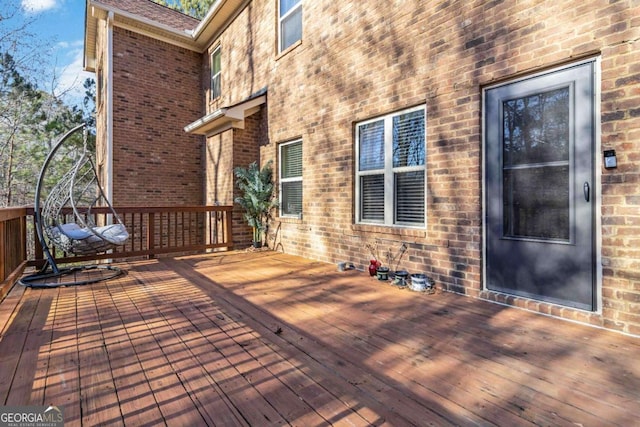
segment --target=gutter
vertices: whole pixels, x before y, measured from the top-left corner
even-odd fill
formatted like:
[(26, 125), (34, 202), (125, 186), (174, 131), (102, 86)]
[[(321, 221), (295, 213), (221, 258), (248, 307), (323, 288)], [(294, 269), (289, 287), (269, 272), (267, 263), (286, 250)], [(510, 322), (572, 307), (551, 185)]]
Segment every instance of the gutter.
[(209, 9), (206, 15), (200, 22), (196, 28), (190, 32), (193, 40), (197, 39), (202, 33), (212, 20), (215, 14), (217, 14), (224, 4), (226, 0), (217, 0)]
[(105, 191), (107, 199), (113, 201), (113, 82), (113, 30), (114, 12), (109, 12), (106, 23), (107, 40), (106, 71), (106, 80), (109, 84), (105, 86), (107, 90), (106, 97), (106, 103), (105, 108), (107, 112), (106, 133), (107, 150), (105, 161), (106, 172), (105, 170), (106, 180)]

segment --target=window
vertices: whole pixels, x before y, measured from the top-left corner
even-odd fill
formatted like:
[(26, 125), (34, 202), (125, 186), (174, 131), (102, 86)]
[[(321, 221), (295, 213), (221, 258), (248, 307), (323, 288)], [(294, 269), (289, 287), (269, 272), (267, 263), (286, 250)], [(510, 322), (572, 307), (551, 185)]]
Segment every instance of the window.
[(303, 192), (302, 183), (302, 140), (298, 140), (287, 143), (284, 143), (279, 146), (280, 152), (280, 166), (279, 170), (280, 174), (280, 216), (293, 216), (298, 217), (302, 212), (302, 196)]
[(279, 51), (282, 52), (302, 38), (302, 0), (279, 0)]
[(210, 99), (213, 100), (218, 98), (221, 94), (221, 50), (219, 46), (211, 53), (211, 84), (210, 91), (211, 95)]
[(356, 222), (363, 224), (379, 224), (393, 226), (425, 227), (425, 166), (426, 150), (425, 107), (418, 107), (360, 123), (356, 127), (356, 156), (357, 160), (356, 175)]

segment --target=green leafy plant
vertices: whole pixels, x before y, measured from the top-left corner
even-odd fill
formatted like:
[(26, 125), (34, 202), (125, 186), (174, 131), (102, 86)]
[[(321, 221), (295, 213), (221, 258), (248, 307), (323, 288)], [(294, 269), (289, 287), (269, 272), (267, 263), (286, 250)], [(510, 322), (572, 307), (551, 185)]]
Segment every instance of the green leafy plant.
[(278, 202), (273, 196), (274, 188), (272, 166), (272, 161), (268, 161), (261, 170), (255, 161), (246, 168), (240, 167), (235, 168), (234, 172), (237, 179), (236, 185), (242, 194), (234, 201), (244, 209), (244, 217), (248, 224), (253, 230), (253, 239), (254, 245), (261, 245), (263, 233), (267, 230), (268, 223), (272, 216), (272, 210), (278, 206)]

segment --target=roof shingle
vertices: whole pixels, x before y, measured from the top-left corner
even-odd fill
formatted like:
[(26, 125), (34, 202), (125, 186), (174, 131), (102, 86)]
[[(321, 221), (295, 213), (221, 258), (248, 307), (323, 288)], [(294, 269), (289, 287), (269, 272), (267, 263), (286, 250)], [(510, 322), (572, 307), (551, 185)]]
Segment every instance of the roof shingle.
[(107, 6), (118, 9), (157, 22), (175, 29), (179, 31), (192, 30), (196, 28), (200, 21), (197, 19), (149, 0), (98, 0), (98, 2)]

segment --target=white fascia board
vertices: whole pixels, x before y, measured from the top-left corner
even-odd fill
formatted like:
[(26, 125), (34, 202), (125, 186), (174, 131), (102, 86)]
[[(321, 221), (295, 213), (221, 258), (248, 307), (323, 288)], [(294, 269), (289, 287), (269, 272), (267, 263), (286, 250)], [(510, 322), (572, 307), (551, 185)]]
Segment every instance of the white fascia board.
[(198, 133), (197, 130), (206, 126), (223, 117), (224, 117), (225, 113), (227, 109), (223, 108), (214, 111), (189, 124), (184, 127), (184, 131), (187, 133)]
[(200, 22), (197, 27), (193, 30), (191, 35), (195, 40), (200, 35), (209, 24), (213, 18), (219, 11), (224, 3), (224, 0), (217, 0), (214, 5), (211, 6), (205, 16)]
[(206, 15), (192, 32), (194, 43), (204, 52), (218, 38), (231, 22), (233, 22), (242, 11), (249, 4), (251, 0), (217, 0), (210, 8)]

